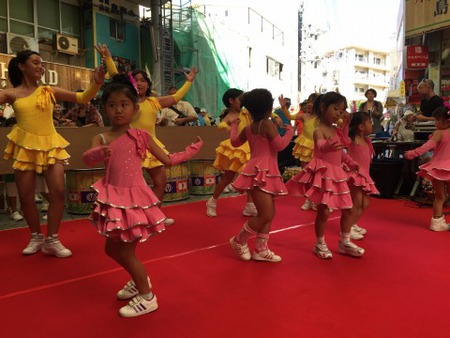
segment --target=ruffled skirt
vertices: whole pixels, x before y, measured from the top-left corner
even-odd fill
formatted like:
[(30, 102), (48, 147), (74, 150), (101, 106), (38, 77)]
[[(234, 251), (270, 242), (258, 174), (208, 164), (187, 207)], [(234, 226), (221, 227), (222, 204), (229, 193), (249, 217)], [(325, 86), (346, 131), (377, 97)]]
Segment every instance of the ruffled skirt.
[(216, 157), (213, 166), (217, 169), (223, 171), (231, 171), (239, 173), (241, 172), (250, 159), (250, 150), (248, 142), (239, 147), (232, 147), (230, 139), (226, 140), (222, 141), (216, 149)]
[(94, 184), (92, 188), (96, 191), (98, 195), (92, 212), (90, 218), (96, 226), (99, 233), (104, 236), (116, 240), (126, 242), (133, 242), (137, 240), (141, 242), (145, 241), (151, 236), (165, 230), (164, 221), (166, 217), (158, 207), (159, 201), (149, 187), (145, 185), (129, 187), (117, 187), (106, 184), (104, 178)]
[(367, 171), (360, 168), (359, 172), (349, 170), (346, 166), (344, 168), (349, 178), (348, 181), (348, 185), (349, 185), (361, 188), (366, 194), (372, 195), (376, 195), (380, 194), (378, 190), (375, 185), (375, 183), (372, 179)]
[(307, 138), (301, 134), (301, 135), (296, 138), (294, 142), (294, 145), (292, 153), (293, 156), (298, 159), (302, 162), (308, 163), (312, 159), (314, 151), (314, 141), (308, 138)]
[(257, 166), (252, 166), (251, 165), (252, 169), (248, 169), (248, 164), (241, 174), (240, 174), (232, 185), (235, 189), (241, 193), (249, 190), (254, 188), (258, 188), (263, 191), (272, 195), (276, 196), (287, 195), (288, 192), (281, 175), (278, 173), (274, 173), (267, 169), (260, 168)]
[(430, 181), (436, 180), (445, 181), (450, 181), (449, 161), (440, 161), (432, 160), (420, 166), (419, 167), (420, 171), (416, 174)]
[(49, 165), (53, 165), (58, 162), (60, 162), (67, 166), (70, 156), (65, 149), (70, 144), (62, 136), (57, 133), (49, 135), (39, 135), (31, 134), (19, 128), (16, 124), (7, 136), (8, 142), (5, 149), (3, 158), (6, 160), (13, 159), (13, 170), (32, 171), (40, 173), (48, 169)]
[[(164, 164), (158, 160), (156, 158), (152, 153), (147, 150), (146, 153), (145, 157), (142, 162), (142, 167), (147, 169), (151, 169), (157, 167), (164, 166)], [(160, 141), (155, 137), (153, 139), (162, 150), (167, 154), (169, 153), (166, 149), (162, 142)]]
[(316, 204), (324, 204), (333, 209), (348, 209), (352, 208), (352, 200), (349, 188), (347, 183), (348, 177), (343, 168), (326, 162), (319, 159), (312, 159), (306, 167), (302, 171), (285, 183), (290, 195), (306, 197)]

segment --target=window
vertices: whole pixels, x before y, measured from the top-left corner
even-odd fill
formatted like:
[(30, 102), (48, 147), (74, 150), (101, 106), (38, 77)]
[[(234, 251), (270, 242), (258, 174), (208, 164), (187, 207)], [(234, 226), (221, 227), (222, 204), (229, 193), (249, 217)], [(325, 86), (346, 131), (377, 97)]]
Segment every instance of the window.
[(252, 60), (252, 47), (248, 47), (248, 68), (251, 68), (252, 64), (251, 66)]
[(374, 61), (373, 59), (374, 64), (378, 65), (382, 65), (382, 59), (379, 57), (374, 57)]
[(365, 93), (365, 89), (361, 87), (355, 87), (355, 92), (358, 93)]
[[(0, 0), (0, 31), (8, 31), (8, 22), (9, 24), (11, 33), (33, 37), (36, 37), (35, 32), (37, 31), (38, 38), (48, 39), (52, 39), (55, 34), (61, 32), (76, 36), (81, 36), (81, 16), (79, 7), (73, 4), (77, 2), (70, 0), (71, 4), (66, 0), (38, 0)], [(7, 11), (9, 5), (9, 17)]]
[(125, 26), (123, 21), (116, 20), (112, 18), (110, 18), (110, 37), (117, 40), (123, 41), (124, 39)]
[(356, 54), (355, 57), (356, 61), (363, 62), (365, 61), (364, 55), (362, 54)]
[(281, 78), (281, 74), (283, 66), (282, 64), (275, 60), (269, 57), (267, 57), (266, 62), (266, 72), (269, 76), (278, 78), (279, 79)]
[(15, 33), (21, 35), (34, 36), (34, 11), (33, 0), (25, 0), (21, 1), (9, 1), (10, 11), (10, 23), (11, 33)]

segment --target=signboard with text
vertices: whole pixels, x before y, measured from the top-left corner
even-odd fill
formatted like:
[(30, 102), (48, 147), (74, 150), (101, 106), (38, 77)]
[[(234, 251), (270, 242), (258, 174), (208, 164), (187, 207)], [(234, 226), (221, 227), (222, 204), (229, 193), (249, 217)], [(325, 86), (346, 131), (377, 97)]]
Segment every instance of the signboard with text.
[(415, 36), (449, 26), (450, 15), (449, 6), (449, 0), (405, 0), (405, 33), (407, 38)]
[(419, 45), (409, 45), (405, 46), (406, 52), (405, 51), (406, 63), (406, 69), (423, 69), (428, 67), (429, 61), (429, 57), (428, 50), (427, 46)]

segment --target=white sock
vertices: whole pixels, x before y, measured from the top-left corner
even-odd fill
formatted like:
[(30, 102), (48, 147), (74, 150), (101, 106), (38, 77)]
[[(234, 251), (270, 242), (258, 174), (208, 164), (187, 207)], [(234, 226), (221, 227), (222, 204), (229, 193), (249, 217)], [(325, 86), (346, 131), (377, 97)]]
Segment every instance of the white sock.
[(147, 294), (140, 294), (141, 297), (148, 301), (150, 301), (153, 297), (154, 296), (152, 292), (151, 292)]

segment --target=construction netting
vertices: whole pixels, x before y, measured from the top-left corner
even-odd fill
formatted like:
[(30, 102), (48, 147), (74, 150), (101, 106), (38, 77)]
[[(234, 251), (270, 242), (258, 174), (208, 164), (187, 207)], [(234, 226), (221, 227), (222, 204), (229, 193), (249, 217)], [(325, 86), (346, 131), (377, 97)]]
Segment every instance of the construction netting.
[[(195, 81), (185, 99), (193, 105), (207, 110), (214, 117), (219, 116), (224, 106), (222, 102), (222, 94), (231, 87), (242, 88), (237, 80), (237, 70), (235, 66), (239, 66), (239, 62), (231, 62), (230, 57), (242, 58), (242, 51), (232, 40), (233, 33), (226, 29), (217, 29), (211, 19), (199, 12), (194, 7), (180, 9), (180, 13), (174, 11), (173, 20), (174, 58), (176, 70), (197, 66), (198, 72)], [(184, 84), (184, 75), (178, 71), (175, 76), (176, 86)], [(226, 51), (230, 53), (225, 55)]]

